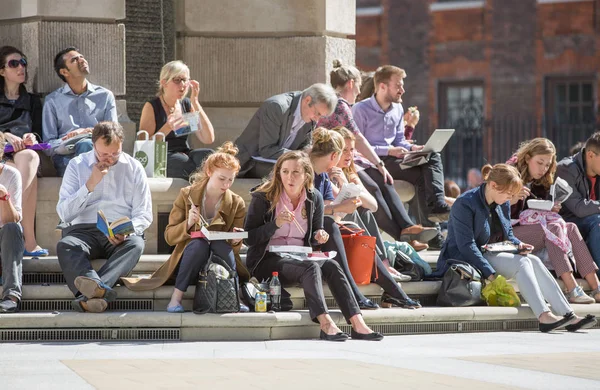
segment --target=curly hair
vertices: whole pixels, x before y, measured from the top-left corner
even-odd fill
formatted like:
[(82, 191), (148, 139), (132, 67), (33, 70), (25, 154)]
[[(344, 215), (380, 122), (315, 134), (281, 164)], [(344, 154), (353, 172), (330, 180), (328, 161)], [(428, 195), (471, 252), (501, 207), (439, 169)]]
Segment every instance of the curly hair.
[(234, 171), (237, 175), (240, 169), (240, 165), (239, 160), (235, 157), (238, 153), (238, 149), (232, 142), (227, 141), (213, 153), (208, 156), (202, 163), (200, 167), (190, 176), (190, 183), (196, 185), (205, 186), (209, 179), (209, 172), (212, 172), (216, 169), (220, 168)]
[[(549, 140), (545, 138), (536, 138), (522, 143), (516, 153), (516, 161), (515, 166), (519, 172), (524, 183), (528, 183), (533, 181), (534, 184), (543, 186), (547, 190), (549, 190), (554, 181), (554, 177), (557, 168), (556, 153), (556, 149), (553, 143)], [(539, 155), (551, 155), (551, 161), (550, 166), (545, 175), (541, 178), (537, 180), (533, 180), (533, 178), (529, 172), (528, 167), (528, 163), (530, 159)]]

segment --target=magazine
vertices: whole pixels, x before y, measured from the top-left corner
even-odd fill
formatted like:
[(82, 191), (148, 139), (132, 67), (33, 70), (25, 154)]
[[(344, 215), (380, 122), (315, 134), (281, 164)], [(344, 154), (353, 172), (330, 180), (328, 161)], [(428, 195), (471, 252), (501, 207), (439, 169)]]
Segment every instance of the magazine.
[(130, 234), (135, 233), (134, 227), (131, 221), (128, 217), (124, 217), (120, 218), (113, 222), (109, 224), (102, 210), (98, 211), (97, 228), (107, 236), (107, 237), (114, 238), (116, 234), (118, 234), (126, 236)]

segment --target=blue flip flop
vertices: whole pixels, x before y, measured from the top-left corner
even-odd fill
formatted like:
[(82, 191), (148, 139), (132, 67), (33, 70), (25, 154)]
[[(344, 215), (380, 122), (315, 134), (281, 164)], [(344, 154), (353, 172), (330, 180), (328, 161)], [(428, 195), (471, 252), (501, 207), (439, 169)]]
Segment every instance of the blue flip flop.
[(178, 305), (176, 306), (167, 308), (167, 312), (172, 313), (184, 313), (185, 311), (182, 305)]
[(49, 251), (46, 249), (41, 249), (36, 251), (30, 252), (26, 250), (24, 250), (23, 256), (28, 257), (44, 257), (49, 255)]

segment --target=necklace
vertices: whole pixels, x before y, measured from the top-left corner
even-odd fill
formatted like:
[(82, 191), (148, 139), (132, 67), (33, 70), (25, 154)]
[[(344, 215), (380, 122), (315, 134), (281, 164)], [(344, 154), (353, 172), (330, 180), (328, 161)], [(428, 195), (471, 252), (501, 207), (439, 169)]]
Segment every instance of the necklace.
[(175, 106), (172, 107), (167, 104), (164, 98), (165, 97), (161, 95), (161, 97), (160, 97), (162, 102), (165, 107), (166, 108), (168, 109), (168, 113), (171, 114), (175, 111)]

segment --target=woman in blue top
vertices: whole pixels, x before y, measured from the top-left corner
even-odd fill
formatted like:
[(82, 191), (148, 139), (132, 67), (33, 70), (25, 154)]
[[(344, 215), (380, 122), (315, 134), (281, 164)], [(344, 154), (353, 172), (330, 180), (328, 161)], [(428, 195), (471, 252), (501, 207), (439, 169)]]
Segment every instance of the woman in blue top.
[[(438, 275), (446, 272), (450, 259), (459, 259), (467, 262), (480, 270), (486, 279), (493, 282), (497, 273), (516, 280), (521, 294), (525, 299), (540, 322), (539, 327), (540, 331), (547, 332), (566, 326), (566, 330), (573, 331), (594, 326), (596, 322), (595, 317), (589, 315), (584, 318), (576, 316), (556, 281), (538, 257), (530, 254), (533, 246), (522, 242), (514, 236), (510, 220), (510, 199), (521, 190), (523, 186), (519, 173), (515, 168), (506, 164), (498, 164), (493, 167), (487, 165), (481, 170), (485, 181), (482, 185), (464, 193), (456, 201), (452, 209), (448, 225), (448, 236), (438, 260)], [(508, 240), (518, 247), (519, 253), (502, 252), (498, 253), (482, 252), (481, 247), (486, 244)], [(563, 318), (557, 316), (551, 312), (545, 300), (551, 304), (553, 310)]]

